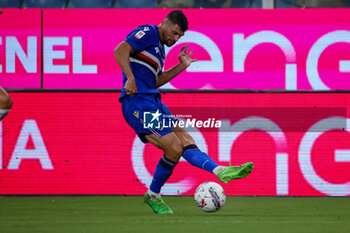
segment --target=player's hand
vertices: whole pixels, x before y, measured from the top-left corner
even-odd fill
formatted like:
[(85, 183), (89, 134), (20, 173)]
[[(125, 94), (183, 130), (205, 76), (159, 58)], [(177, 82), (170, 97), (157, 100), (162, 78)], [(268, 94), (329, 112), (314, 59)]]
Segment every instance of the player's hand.
[(188, 54), (188, 45), (187, 45), (183, 47), (182, 47), (180, 51), (179, 58), (180, 63), (184, 65), (186, 68), (191, 65), (192, 62), (195, 62), (199, 60), (197, 59), (192, 59), (191, 57), (193, 53), (193, 50), (191, 50)]
[(130, 77), (126, 82), (124, 86), (125, 92), (126, 90), (127, 95), (131, 95), (131, 96), (137, 93), (137, 87), (135, 81), (135, 79), (134, 78), (130, 79)]

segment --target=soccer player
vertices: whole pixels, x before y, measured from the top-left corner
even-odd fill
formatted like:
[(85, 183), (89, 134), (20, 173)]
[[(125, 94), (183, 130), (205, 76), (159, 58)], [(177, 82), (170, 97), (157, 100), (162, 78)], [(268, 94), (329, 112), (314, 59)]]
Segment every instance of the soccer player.
[(218, 165), (206, 154), (200, 151), (192, 137), (181, 127), (176, 127), (150, 128), (144, 127), (143, 112), (154, 112), (153, 117), (172, 116), (168, 109), (161, 101), (161, 96), (157, 88), (169, 82), (188, 67), (197, 60), (191, 58), (193, 51), (188, 52), (188, 45), (181, 48), (179, 56), (179, 63), (173, 67), (166, 71), (162, 71), (165, 58), (164, 46), (172, 46), (183, 36), (188, 27), (188, 22), (186, 17), (181, 10), (172, 10), (158, 26), (154, 25), (143, 25), (138, 27), (131, 32), (124, 41), (115, 48), (114, 52), (117, 63), (121, 67), (123, 76), (123, 86), (119, 101), (121, 102), (123, 115), (127, 123), (135, 130), (142, 142), (147, 143), (149, 142), (164, 151), (164, 154), (157, 164), (150, 187), (144, 196), (144, 201), (149, 204), (155, 213), (162, 214), (170, 214), (174, 212), (171, 209), (163, 200), (160, 195), (161, 188), (171, 175), (181, 156), (191, 164), (197, 167), (208, 171), (216, 175), (220, 181), (226, 183), (232, 180), (246, 177), (253, 170), (253, 163), (249, 162), (240, 166), (230, 166), (226, 167)]
[(0, 87), (0, 121), (7, 115), (11, 108), (13, 103), (11, 98), (8, 94), (4, 89)]

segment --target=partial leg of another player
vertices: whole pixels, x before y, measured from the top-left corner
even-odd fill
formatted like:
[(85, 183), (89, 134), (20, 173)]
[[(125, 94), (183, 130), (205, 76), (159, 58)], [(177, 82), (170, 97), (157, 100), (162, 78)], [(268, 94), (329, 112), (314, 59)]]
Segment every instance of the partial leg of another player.
[(221, 182), (226, 183), (233, 180), (243, 178), (250, 174), (254, 167), (253, 163), (251, 162), (246, 163), (239, 166), (221, 166), (215, 163), (208, 155), (204, 153), (198, 148), (193, 139), (183, 128), (179, 127), (173, 127), (174, 132), (183, 145), (183, 157), (191, 164), (197, 167), (208, 171), (214, 174), (218, 177)]
[(7, 115), (11, 108), (13, 103), (11, 98), (8, 94), (4, 89), (0, 87), (0, 121)]

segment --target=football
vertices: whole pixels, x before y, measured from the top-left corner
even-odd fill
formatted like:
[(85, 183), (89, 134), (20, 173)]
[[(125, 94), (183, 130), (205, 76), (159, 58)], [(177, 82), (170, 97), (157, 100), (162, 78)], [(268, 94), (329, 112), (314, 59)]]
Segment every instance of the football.
[(224, 190), (221, 185), (218, 184), (214, 182), (205, 182), (201, 184), (200, 184), (196, 190), (195, 192), (194, 199), (195, 201), (197, 206), (201, 209), (206, 212), (214, 212), (222, 208), (225, 203), (226, 199), (226, 196)]

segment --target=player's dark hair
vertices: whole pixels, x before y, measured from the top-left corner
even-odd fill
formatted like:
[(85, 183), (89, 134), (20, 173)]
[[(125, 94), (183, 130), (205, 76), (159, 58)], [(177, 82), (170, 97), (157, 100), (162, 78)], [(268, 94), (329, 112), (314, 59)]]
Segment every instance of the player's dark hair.
[(179, 25), (180, 29), (184, 32), (188, 29), (188, 23), (187, 18), (181, 10), (174, 10), (170, 12), (166, 17), (168, 19), (173, 23)]

